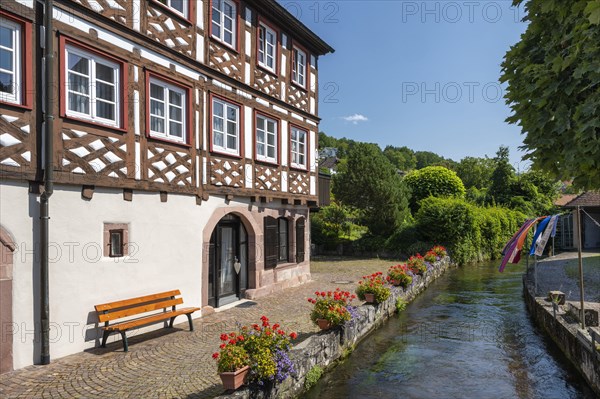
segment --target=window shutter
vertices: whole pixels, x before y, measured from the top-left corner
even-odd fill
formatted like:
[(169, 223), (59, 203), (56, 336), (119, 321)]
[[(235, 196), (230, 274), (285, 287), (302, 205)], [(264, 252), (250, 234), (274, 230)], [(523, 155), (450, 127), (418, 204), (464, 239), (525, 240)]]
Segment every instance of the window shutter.
[(264, 257), (265, 269), (269, 268), (273, 268), (277, 266), (278, 252), (278, 224), (277, 219), (268, 216), (264, 218)]
[(296, 263), (304, 262), (305, 256), (305, 219), (301, 217), (296, 223)]

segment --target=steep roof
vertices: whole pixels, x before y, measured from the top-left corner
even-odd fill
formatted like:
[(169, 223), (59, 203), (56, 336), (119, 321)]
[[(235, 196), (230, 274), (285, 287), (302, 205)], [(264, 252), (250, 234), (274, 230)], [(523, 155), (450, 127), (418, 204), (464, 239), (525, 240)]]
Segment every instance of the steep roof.
[(564, 206), (566, 205), (573, 200), (579, 196), (576, 194), (564, 194), (554, 201), (554, 205), (559, 206)]
[(577, 206), (588, 207), (600, 207), (600, 191), (587, 191), (577, 197), (564, 205), (564, 207), (568, 208), (572, 208)]
[(276, 0), (248, 0), (248, 3), (253, 5), (264, 15), (268, 17), (282, 26), (288, 28), (290, 32), (300, 40), (313, 54), (320, 55), (324, 55), (328, 53), (333, 53), (335, 50), (287, 10)]
[(324, 159), (319, 161), (319, 167), (330, 169), (335, 168), (335, 167), (339, 161), (336, 157), (328, 157)]

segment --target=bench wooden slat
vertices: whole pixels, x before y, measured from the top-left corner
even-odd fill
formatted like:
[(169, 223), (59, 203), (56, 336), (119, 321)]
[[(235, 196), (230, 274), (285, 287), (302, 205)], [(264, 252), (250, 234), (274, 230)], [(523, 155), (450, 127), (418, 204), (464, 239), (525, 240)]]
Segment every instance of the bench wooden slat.
[(103, 329), (111, 331), (122, 331), (142, 326), (147, 324), (151, 324), (159, 321), (166, 320), (179, 315), (190, 313), (200, 310), (200, 308), (182, 308), (175, 311), (171, 311), (163, 313), (159, 313), (154, 315), (120, 323), (114, 324), (107, 327), (103, 327)]
[(179, 290), (173, 290), (169, 291), (145, 296), (118, 301), (97, 305), (95, 307), (96, 311), (100, 312), (108, 310), (112, 310), (133, 305), (171, 297), (181, 295)]
[(148, 312), (160, 309), (167, 308), (174, 306), (179, 305), (183, 303), (183, 298), (176, 298), (167, 300), (124, 309), (111, 312), (107, 313), (100, 313), (98, 316), (100, 321), (103, 322), (114, 320), (126, 317)]
[[(105, 348), (108, 337), (113, 333), (120, 332), (122, 339), (124, 352), (128, 352), (127, 331), (131, 329), (162, 321), (170, 320), (168, 328), (173, 327), (175, 318), (180, 315), (187, 315), (190, 331), (194, 330), (192, 318), (192, 314), (202, 309), (195, 307), (176, 309), (176, 305), (183, 305), (183, 299), (179, 289), (165, 292), (102, 304), (95, 306), (100, 323), (104, 321), (105, 325), (101, 327), (103, 331), (102, 344)], [(139, 317), (110, 324), (110, 322), (136, 315), (139, 315)], [(155, 312), (161, 310), (162, 308), (162, 312)]]

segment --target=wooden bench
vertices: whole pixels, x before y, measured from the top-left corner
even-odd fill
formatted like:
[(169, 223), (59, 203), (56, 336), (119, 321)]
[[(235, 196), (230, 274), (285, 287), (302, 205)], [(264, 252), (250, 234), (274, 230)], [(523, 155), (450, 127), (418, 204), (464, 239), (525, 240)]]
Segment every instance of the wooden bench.
[[(124, 351), (128, 352), (128, 345), (126, 333), (129, 330), (163, 321), (170, 320), (168, 328), (172, 328), (174, 320), (177, 316), (185, 314), (189, 322), (190, 331), (193, 331), (193, 326), (191, 314), (201, 309), (193, 307), (176, 309), (176, 305), (181, 305), (183, 301), (179, 290), (175, 290), (166, 292), (97, 305), (95, 307), (100, 322), (104, 322), (103, 330), (102, 347), (106, 347), (106, 342), (110, 334), (118, 331), (122, 337)], [(145, 315), (141, 317), (115, 322), (115, 321), (137, 315)], [(155, 312), (158, 310), (163, 310), (160, 312)]]

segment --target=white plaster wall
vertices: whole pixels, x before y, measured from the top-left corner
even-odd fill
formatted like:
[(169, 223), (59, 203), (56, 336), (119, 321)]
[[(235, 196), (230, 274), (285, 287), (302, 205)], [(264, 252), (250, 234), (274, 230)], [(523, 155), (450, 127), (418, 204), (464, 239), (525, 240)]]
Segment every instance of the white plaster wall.
[(34, 316), (33, 291), (34, 255), (32, 254), (34, 243), (38, 242), (38, 231), (34, 231), (33, 220), (39, 220), (39, 207), (36, 195), (28, 194), (28, 185), (23, 183), (8, 183), (4, 181), (0, 183), (0, 224), (14, 237), (16, 249), (13, 255), (13, 324), (13, 364), (15, 369), (30, 365), (34, 362)]
[[(96, 189), (91, 201), (81, 199), (81, 187), (57, 186), (50, 202), (50, 235), (51, 239), (49, 280), (51, 334), (50, 356), (54, 359), (98, 345), (94, 305), (102, 303), (180, 288), (185, 306), (201, 307), (202, 269), (202, 241), (204, 225), (216, 208), (227, 207), (223, 198), (212, 196), (200, 206), (196, 205), (195, 197), (169, 193), (167, 203), (161, 203), (158, 193), (134, 192), (133, 202), (123, 201), (122, 190)], [(37, 196), (28, 194), (28, 186), (3, 183), (0, 187), (0, 224), (13, 235), (18, 246), (14, 258), (14, 289), (13, 314), (17, 329), (14, 341), (14, 364), (15, 370), (38, 361), (34, 349), (34, 293), (39, 289), (34, 283), (32, 270), (37, 270), (39, 262), (23, 250), (31, 251), (38, 240), (38, 232), (34, 228), (38, 223)], [(129, 242), (134, 244), (129, 257), (116, 259), (101, 257), (104, 222), (129, 223)], [(156, 324), (146, 328), (130, 332), (129, 336), (160, 328), (163, 324)], [(249, 200), (232, 200), (228, 206), (248, 206)], [(186, 317), (179, 317), (176, 322), (186, 322)], [(118, 334), (110, 338), (109, 342), (119, 339)], [(200, 317), (201, 313), (196, 311), (194, 318)]]

